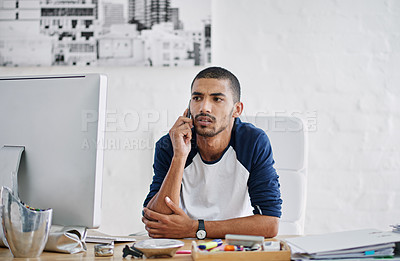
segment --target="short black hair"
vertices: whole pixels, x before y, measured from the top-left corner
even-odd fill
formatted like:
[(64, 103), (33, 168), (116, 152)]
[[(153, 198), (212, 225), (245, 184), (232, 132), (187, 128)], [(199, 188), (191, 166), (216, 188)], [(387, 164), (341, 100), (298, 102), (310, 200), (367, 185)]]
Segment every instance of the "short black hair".
[(207, 79), (226, 79), (230, 81), (230, 87), (232, 91), (233, 96), (233, 100), (235, 103), (240, 101), (241, 91), (240, 85), (239, 81), (235, 75), (226, 69), (221, 67), (209, 67), (199, 72), (193, 80), (191, 86), (192, 89), (194, 84), (195, 80), (204, 78)]

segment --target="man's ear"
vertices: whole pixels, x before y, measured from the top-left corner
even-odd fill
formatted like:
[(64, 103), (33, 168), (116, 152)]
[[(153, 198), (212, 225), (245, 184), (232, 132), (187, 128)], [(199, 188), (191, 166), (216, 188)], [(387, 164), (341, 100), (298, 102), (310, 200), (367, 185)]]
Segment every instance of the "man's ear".
[(237, 118), (242, 114), (243, 110), (243, 103), (241, 102), (236, 102), (234, 106), (234, 110), (232, 116), (235, 118)]

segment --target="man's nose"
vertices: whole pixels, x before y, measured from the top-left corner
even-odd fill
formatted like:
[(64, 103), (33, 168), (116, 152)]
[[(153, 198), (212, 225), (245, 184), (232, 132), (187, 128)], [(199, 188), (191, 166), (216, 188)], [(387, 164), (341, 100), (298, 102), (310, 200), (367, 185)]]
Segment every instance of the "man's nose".
[(211, 113), (212, 106), (211, 102), (207, 99), (204, 99), (201, 104), (200, 111), (202, 113)]

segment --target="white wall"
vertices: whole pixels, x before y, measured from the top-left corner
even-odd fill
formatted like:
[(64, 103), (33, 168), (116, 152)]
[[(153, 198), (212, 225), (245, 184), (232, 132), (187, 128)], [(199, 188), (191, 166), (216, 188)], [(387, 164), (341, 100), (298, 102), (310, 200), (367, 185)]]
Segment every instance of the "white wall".
[[(246, 115), (262, 112), (295, 114), (304, 118), (316, 117), (316, 122), (309, 134), (309, 172), (307, 214), (305, 228), (306, 234), (370, 227), (389, 230), (389, 225), (400, 222), (400, 136), (398, 132), (400, 125), (400, 33), (400, 1), (364, 0), (322, 0), (318, 1), (280, 0), (271, 1), (253, 0), (214, 0), (213, 5), (213, 64), (226, 67), (236, 74), (241, 82)], [(121, 148), (111, 147), (106, 149), (103, 200), (103, 217), (102, 232), (114, 234), (129, 234), (143, 229), (140, 219), (141, 206), (151, 180), (152, 140), (167, 132), (178, 114), (183, 113), (190, 95), (189, 88), (192, 78), (202, 68), (146, 68), (124, 67), (118, 68), (55, 67), (49, 68), (0, 68), (0, 75), (48, 74), (83, 72), (102, 72), (109, 76), (108, 124), (107, 141), (121, 143)], [(141, 117), (138, 130), (128, 130), (134, 124), (132, 116), (136, 113)], [(147, 125), (153, 116), (157, 123)], [(135, 146), (134, 142), (145, 142), (140, 146)], [(125, 122), (119, 118), (128, 114)]]
[(214, 61), (231, 69), (241, 78), (247, 113), (283, 111), (300, 111), (304, 115), (313, 111), (317, 111), (317, 131), (310, 132), (309, 177), (309, 189), (305, 233), (312, 233), (369, 227), (389, 229), (389, 225), (400, 221), (400, 136), (398, 132), (400, 125), (400, 34), (400, 1), (361, 0), (309, 1), (284, 0), (274, 1), (228, 1), (214, 1), (213, 25), (214, 29)]

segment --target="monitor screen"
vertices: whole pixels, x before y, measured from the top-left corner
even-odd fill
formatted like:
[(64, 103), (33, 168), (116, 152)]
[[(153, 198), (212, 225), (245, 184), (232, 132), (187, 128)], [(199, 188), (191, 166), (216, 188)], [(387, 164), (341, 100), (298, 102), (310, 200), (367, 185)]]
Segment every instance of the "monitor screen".
[[(71, 226), (84, 226), (90, 228), (96, 228), (100, 226), (103, 159), (103, 149), (100, 142), (104, 139), (106, 107), (107, 79), (105, 75), (97, 74), (78, 75), (29, 76), (21, 77), (0, 77), (0, 147), (7, 146), (23, 146), (25, 149), (22, 155), (18, 175), (18, 191), (21, 201), (34, 208), (53, 209), (53, 224)], [(4, 179), (9, 173), (0, 173)]]

